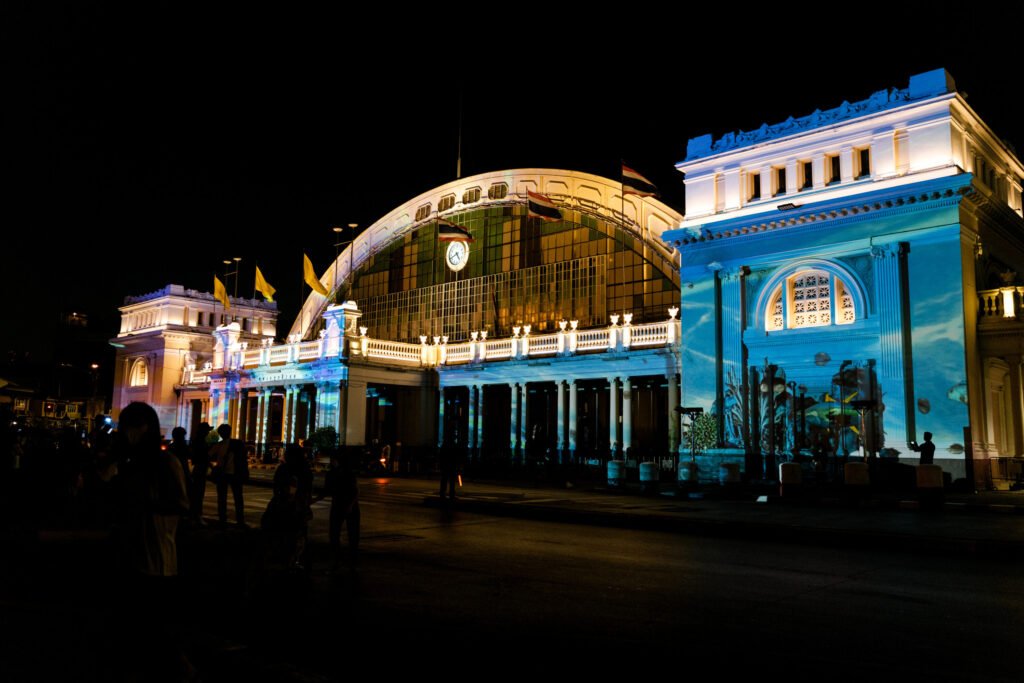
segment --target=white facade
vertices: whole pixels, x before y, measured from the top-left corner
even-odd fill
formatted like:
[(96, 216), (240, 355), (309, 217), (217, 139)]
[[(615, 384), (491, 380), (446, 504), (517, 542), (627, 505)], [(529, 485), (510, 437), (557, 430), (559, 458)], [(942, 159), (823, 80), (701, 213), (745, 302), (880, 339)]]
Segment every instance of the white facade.
[[(214, 345), (213, 332), (218, 325), (236, 320), (238, 328), (245, 327), (244, 339), (258, 343), (262, 339), (273, 339), (276, 330), (277, 304), (241, 298), (231, 298), (232, 310), (226, 311), (209, 293), (196, 291), (172, 284), (149, 294), (127, 298), (121, 308), (121, 328), (117, 337), (110, 342), (117, 348), (112, 414), (115, 419), (123, 407), (133, 401), (144, 401), (156, 408), (165, 436), (176, 426), (188, 426), (193, 416), (182, 414), (180, 385), (185, 372), (213, 363)], [(203, 393), (192, 397), (205, 402), (209, 398)]]

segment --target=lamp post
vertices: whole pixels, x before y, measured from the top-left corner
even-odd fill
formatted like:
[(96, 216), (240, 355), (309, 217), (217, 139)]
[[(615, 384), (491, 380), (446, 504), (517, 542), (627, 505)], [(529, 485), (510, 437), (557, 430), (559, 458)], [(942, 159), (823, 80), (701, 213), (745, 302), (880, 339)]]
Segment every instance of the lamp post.
[[(224, 259), (223, 262), (225, 265), (225, 288), (228, 276), (234, 275), (234, 292), (233, 296), (237, 299), (238, 293), (238, 283), (239, 265), (242, 258), (240, 257), (234, 257), (230, 259)], [(229, 268), (234, 264), (234, 270), (229, 272)]]
[[(348, 229), (352, 231), (352, 236), (347, 240), (338, 241), (334, 244), (335, 250), (335, 270), (334, 283), (335, 291), (339, 290), (338, 276), (338, 267), (339, 247), (348, 244), (353, 244), (355, 237), (355, 230), (358, 226), (357, 222), (347, 224)], [(352, 270), (354, 259), (354, 248), (350, 250), (350, 258), (349, 279), (352, 280), (353, 276)], [(335, 234), (337, 239), (345, 229), (336, 225), (332, 230)]]
[(764, 470), (764, 479), (770, 481), (776, 474), (775, 468), (776, 462), (776, 410), (774, 386), (776, 373), (779, 367), (774, 364), (766, 364), (767, 406), (769, 434), (768, 452), (765, 459)]
[(841, 417), (839, 431), (839, 437), (842, 442), (844, 454), (844, 458), (848, 458), (849, 454), (848, 444), (842, 433), (843, 428), (846, 426), (846, 421), (845, 410), (846, 402), (844, 398), (845, 386), (845, 368), (853, 364), (851, 360), (843, 360), (840, 366), (839, 373), (839, 394), (838, 398), (841, 403)]

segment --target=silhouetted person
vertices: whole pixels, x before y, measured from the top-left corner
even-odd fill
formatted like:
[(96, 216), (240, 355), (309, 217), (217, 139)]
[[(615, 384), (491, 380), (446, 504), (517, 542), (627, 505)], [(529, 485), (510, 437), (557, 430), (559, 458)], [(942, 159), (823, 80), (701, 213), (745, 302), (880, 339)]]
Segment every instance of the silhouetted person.
[(909, 445), (913, 451), (920, 452), (920, 459), (919, 464), (933, 464), (935, 449), (936, 448), (932, 440), (932, 433), (927, 431), (923, 433), (925, 442), (919, 445), (916, 441), (911, 441)]
[(178, 426), (172, 430), (172, 441), (168, 449), (173, 456), (176, 457), (181, 466), (186, 484), (186, 491), (191, 491), (192, 487), (192, 479), (189, 468), (189, 461), (191, 458), (191, 449), (185, 439), (186, 430), (182, 427)]
[(129, 680), (180, 680), (190, 672), (191, 666), (175, 643), (176, 622), (185, 612), (176, 596), (177, 555), (176, 534), (179, 518), (188, 512), (188, 501), (181, 464), (172, 454), (162, 451), (159, 420), (154, 409), (145, 403), (131, 403), (121, 411), (117, 437), (114, 446), (117, 472), (112, 482), (117, 489), (118, 535), (122, 552), (122, 577), (117, 627), (121, 631), (118, 651), (127, 669)]
[(333, 568), (337, 567), (341, 558), (341, 545), (340, 538), (342, 525), (346, 525), (350, 562), (357, 562), (361, 516), (358, 500), (358, 488), (355, 468), (345, 461), (336, 449), (331, 454), (331, 466), (325, 476), (324, 492), (317, 500), (327, 496), (331, 496), (329, 534), (330, 543), (333, 554)]
[(268, 547), (268, 559), (270, 563), (286, 569), (293, 568), (302, 568), (301, 559), (305, 549), (305, 520), (297, 502), (298, 480), (293, 476), (275, 477), (274, 493), (261, 518), (261, 528), (264, 533)]
[(447, 488), (449, 500), (455, 501), (455, 489), (457, 477), (458, 459), (458, 449), (453, 440), (448, 439), (443, 443), (439, 456), (441, 474), (439, 496), (444, 502)]
[(247, 526), (245, 521), (244, 510), (243, 485), (248, 477), (248, 463), (244, 445), (240, 440), (231, 438), (231, 426), (226, 423), (218, 426), (217, 432), (222, 440), (209, 449), (211, 463), (215, 463), (218, 512), (218, 519), (223, 525), (227, 520), (227, 491), (230, 486), (234, 503), (237, 524), (243, 527)]
[(304, 549), (308, 530), (308, 522), (312, 519), (313, 473), (306, 458), (304, 448), (296, 444), (290, 444), (285, 447), (284, 460), (276, 469), (273, 482), (275, 496), (287, 494), (290, 488), (294, 483), (295, 490), (292, 500), (299, 522), (299, 531)]
[(192, 484), (190, 492), (190, 517), (194, 524), (200, 525), (205, 524), (202, 520), (203, 506), (210, 462), (208, 450), (210, 446), (206, 441), (212, 431), (212, 426), (205, 422), (201, 422), (191, 440)]

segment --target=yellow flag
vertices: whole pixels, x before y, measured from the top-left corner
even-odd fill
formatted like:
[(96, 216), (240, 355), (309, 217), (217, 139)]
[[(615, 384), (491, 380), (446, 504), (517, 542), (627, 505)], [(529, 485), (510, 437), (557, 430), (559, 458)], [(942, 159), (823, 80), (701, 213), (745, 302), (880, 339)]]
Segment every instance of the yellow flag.
[(255, 289), (261, 293), (265, 298), (267, 302), (273, 302), (273, 296), (276, 291), (265, 279), (257, 265), (255, 273)]
[(321, 283), (316, 275), (313, 265), (307, 254), (304, 254), (304, 282), (314, 290), (324, 296), (328, 296), (328, 291)]
[(230, 300), (224, 285), (215, 274), (214, 279), (214, 297), (223, 305), (226, 310), (230, 310)]

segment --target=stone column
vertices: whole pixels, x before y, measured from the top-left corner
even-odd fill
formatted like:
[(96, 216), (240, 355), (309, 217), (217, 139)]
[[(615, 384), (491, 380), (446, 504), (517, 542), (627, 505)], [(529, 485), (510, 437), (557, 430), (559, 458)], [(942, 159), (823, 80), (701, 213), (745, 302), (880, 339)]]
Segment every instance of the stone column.
[[(916, 419), (913, 389), (913, 367), (910, 356), (909, 331), (905, 314), (909, 312), (909, 303), (906, 299), (905, 277), (901, 277), (901, 260), (906, 260), (907, 244), (887, 244), (873, 246), (875, 290), (878, 294), (877, 308), (879, 321), (880, 361), (877, 365), (878, 383), (885, 392), (886, 410), (884, 416), (887, 445), (904, 450), (900, 445), (916, 438)], [(865, 312), (858, 310), (856, 314), (858, 318), (864, 317)]]
[(513, 460), (520, 445), (519, 440), (518, 410), (519, 394), (519, 385), (516, 383), (510, 383), (510, 448)]
[(676, 374), (673, 372), (668, 375), (668, 448), (670, 456), (678, 453), (680, 444), (679, 434), (680, 416), (677, 410), (679, 403), (678, 378)]
[[(631, 405), (632, 391), (631, 380), (627, 375), (622, 382), (622, 451), (625, 458), (636, 457), (636, 454), (631, 452), (632, 445), (631, 418)], [(628, 466), (634, 466), (638, 463), (634, 462)]]
[(1018, 458), (1024, 455), (1024, 419), (1022, 395), (1021, 368), (1021, 356), (1012, 355), (1005, 358), (1009, 366), (1010, 390), (1010, 405), (1012, 412), (1013, 445), (1014, 453)]
[(259, 438), (257, 446), (258, 452), (265, 452), (270, 433), (269, 425), (272, 391), (272, 387), (267, 387), (263, 389), (262, 396), (260, 423), (261, 425)]
[(531, 426), (527, 424), (528, 420), (528, 384), (525, 382), (520, 385), (520, 410), (519, 425), (520, 429), (519, 442), (521, 452), (525, 449), (527, 444), (528, 430)]
[(470, 452), (477, 447), (476, 438), (476, 428), (475, 430), (476, 412), (477, 386), (471, 384), (468, 388), (468, 408), (467, 441)]
[(444, 442), (445, 423), (444, 419), (445, 411), (445, 387), (439, 387), (438, 416), (438, 429), (437, 446), (441, 447)]
[(308, 391), (304, 392), (306, 397), (307, 413), (307, 421), (306, 438), (310, 437), (317, 427), (315, 405), (316, 397), (315, 393), (316, 389), (315, 384), (312, 392)]
[(239, 397), (238, 401), (239, 405), (237, 424), (237, 428), (238, 438), (244, 442), (248, 440), (247, 432), (248, 430), (248, 413), (249, 409), (248, 398), (248, 390), (242, 388), (239, 392)]
[(477, 395), (478, 403), (476, 419), (476, 443), (478, 451), (483, 448), (483, 428), (485, 412), (484, 401), (484, 385), (477, 385)]
[(254, 443), (257, 454), (262, 454), (263, 442), (263, 432), (264, 428), (263, 419), (265, 396), (263, 389), (257, 389), (257, 405), (255, 425)]
[(299, 409), (301, 402), (301, 387), (297, 385), (291, 386), (292, 394), (292, 403), (291, 416), (289, 428), (289, 434), (290, 442), (297, 443), (298, 439), (299, 425), (298, 419)]
[(557, 418), (556, 422), (557, 426), (557, 453), (559, 465), (565, 462), (564, 453), (566, 447), (567, 441), (566, 437), (565, 410), (566, 386), (564, 381), (559, 380), (557, 383)]
[(281, 417), (281, 428), (282, 442), (286, 444), (290, 441), (288, 429), (291, 406), (290, 404), (291, 398), (291, 389), (286, 384), (283, 388), (284, 392)]
[(578, 394), (578, 384), (576, 380), (569, 381), (569, 404), (568, 427), (568, 447), (570, 463), (574, 460), (577, 436), (577, 416)]
[(618, 414), (617, 377), (609, 377), (609, 432), (608, 436), (609, 442), (609, 453), (610, 459), (621, 459), (622, 454), (618, 441)]

